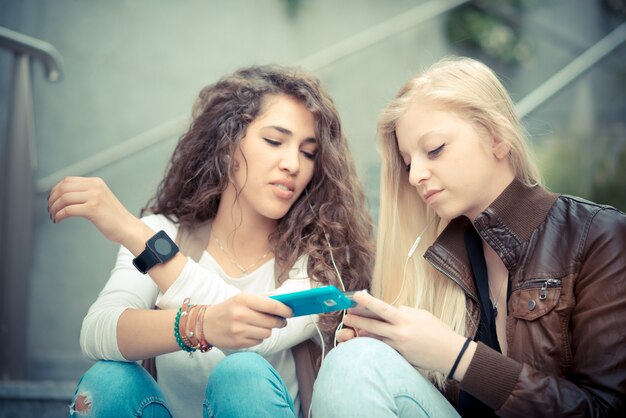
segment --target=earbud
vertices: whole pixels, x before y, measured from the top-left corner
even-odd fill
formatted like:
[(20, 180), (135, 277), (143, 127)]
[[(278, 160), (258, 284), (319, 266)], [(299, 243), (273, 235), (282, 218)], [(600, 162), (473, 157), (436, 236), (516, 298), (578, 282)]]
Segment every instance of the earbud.
[(416, 239), (409, 251), (407, 255), (409, 258), (414, 254), (421, 240), (423, 232), (416, 238)]
[(422, 237), (424, 234), (428, 229), (435, 219), (434, 216), (429, 223), (426, 226), (418, 235), (415, 241), (411, 247), (407, 255), (407, 258), (411, 258), (417, 249)]

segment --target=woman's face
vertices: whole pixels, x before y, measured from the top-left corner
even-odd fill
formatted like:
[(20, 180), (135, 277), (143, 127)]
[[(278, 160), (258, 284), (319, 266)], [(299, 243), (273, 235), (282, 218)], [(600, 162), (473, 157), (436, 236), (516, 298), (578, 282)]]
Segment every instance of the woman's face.
[(442, 218), (448, 220), (464, 215), (473, 220), (492, 203), (513, 179), (514, 174), (508, 161), (509, 146), (490, 136), (482, 129), (477, 129), (474, 125), (445, 108), (414, 100), (408, 110), (398, 121), (396, 133), (400, 154), (407, 167), (410, 184), (414, 186), (424, 202), (434, 210)]
[(235, 154), (236, 167), (234, 178), (237, 188), (241, 191), (238, 204), (243, 212), (243, 216), (260, 217), (271, 220), (277, 220), (283, 217), (298, 198), (310, 181), (313, 175), (318, 144), (315, 133), (315, 118), (302, 102), (287, 95), (266, 96), (262, 111), (256, 119), (250, 123), (238, 150)]

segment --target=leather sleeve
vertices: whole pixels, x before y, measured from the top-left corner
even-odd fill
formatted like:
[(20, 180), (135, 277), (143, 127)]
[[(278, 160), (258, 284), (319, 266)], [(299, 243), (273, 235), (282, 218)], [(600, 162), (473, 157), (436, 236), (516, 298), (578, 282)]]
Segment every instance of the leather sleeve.
[(492, 407), (499, 416), (510, 417), (549, 416), (583, 416), (587, 417), (626, 416), (626, 216), (617, 210), (602, 208), (587, 219), (582, 219), (583, 237), (576, 258), (570, 261), (576, 264), (578, 272), (574, 285), (574, 303), (563, 333), (569, 337), (569, 358), (565, 359), (567, 376), (559, 376), (536, 369), (527, 364), (514, 361), (485, 346), (479, 347), (461, 385), (462, 389), (467, 391)]

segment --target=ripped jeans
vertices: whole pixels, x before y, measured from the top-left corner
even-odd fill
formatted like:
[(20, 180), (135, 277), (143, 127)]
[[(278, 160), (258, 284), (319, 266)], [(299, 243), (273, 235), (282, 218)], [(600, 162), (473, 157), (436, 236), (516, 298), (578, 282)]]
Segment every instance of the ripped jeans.
[[(204, 418), (221, 417), (247, 417), (245, 416), (292, 418), (296, 416), (292, 399), (280, 376), (266, 360), (257, 354), (251, 353), (236, 353), (228, 356), (215, 367), (208, 379), (203, 406), (203, 414)], [(69, 417), (121, 417), (172, 418), (173, 415), (161, 390), (156, 382), (140, 364), (133, 362), (101, 361), (95, 363), (80, 379), (70, 409)]]

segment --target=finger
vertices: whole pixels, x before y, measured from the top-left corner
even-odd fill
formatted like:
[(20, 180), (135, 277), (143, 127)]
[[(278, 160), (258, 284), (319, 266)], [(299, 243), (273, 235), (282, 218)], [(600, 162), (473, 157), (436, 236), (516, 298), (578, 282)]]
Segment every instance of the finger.
[(364, 333), (375, 334), (379, 336), (390, 336), (393, 329), (392, 325), (386, 322), (351, 314), (347, 314), (344, 318), (344, 324), (352, 328), (358, 329), (358, 336), (364, 336)]
[(356, 337), (356, 333), (355, 330), (348, 328), (343, 328), (336, 333), (336, 337), (338, 342), (341, 343), (348, 341)]
[(368, 332), (364, 330), (359, 330), (358, 335), (359, 333), (359, 337), (367, 337), (377, 339), (383, 341), (387, 343), (388, 339), (373, 333)]
[(257, 295), (250, 295), (248, 306), (252, 309), (261, 312), (285, 318), (290, 318), (293, 314), (291, 309), (286, 305), (276, 300), (269, 297)]
[(227, 334), (230, 338), (233, 345), (237, 345), (241, 347), (249, 347), (260, 343), (265, 339), (270, 337), (272, 332), (271, 329), (253, 326), (248, 324), (237, 324), (230, 328), (229, 332)]
[(399, 312), (397, 308), (383, 301), (372, 296), (366, 291), (361, 291), (354, 294), (354, 300), (360, 306), (369, 310), (374, 314), (380, 316), (385, 321), (394, 324)]
[(249, 324), (256, 327), (260, 327), (266, 329), (278, 328), (282, 328), (287, 325), (287, 321), (284, 317), (268, 314), (250, 309), (250, 313), (246, 321)]
[(65, 194), (72, 192), (85, 191), (87, 190), (87, 186), (84, 181), (76, 180), (80, 178), (73, 178), (73, 180), (68, 181), (67, 178), (60, 182), (55, 185), (51, 190), (48, 197), (49, 207), (58, 199)]
[(64, 193), (52, 202), (50, 203), (49, 210), (50, 214), (54, 216), (60, 211), (70, 206), (77, 205), (85, 204), (89, 199), (89, 193), (85, 191), (77, 191), (75, 192), (70, 192)]

